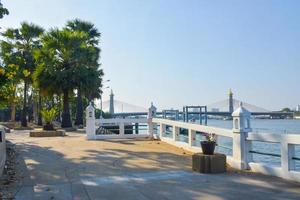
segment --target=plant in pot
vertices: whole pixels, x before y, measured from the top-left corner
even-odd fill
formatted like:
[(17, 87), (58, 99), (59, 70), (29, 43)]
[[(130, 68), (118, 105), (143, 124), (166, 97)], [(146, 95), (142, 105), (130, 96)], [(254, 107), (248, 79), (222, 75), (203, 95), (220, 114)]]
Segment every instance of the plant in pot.
[(57, 112), (55, 108), (50, 108), (52, 109), (42, 109), (41, 112), (42, 118), (44, 119), (45, 123), (44, 127), (43, 125), (43, 130), (55, 130), (54, 128), (53, 121), (56, 116)]
[(216, 144), (216, 135), (213, 133), (202, 133), (203, 136), (205, 136), (206, 141), (201, 141), (201, 146), (203, 154), (208, 155), (213, 155), (214, 153), (215, 148)]

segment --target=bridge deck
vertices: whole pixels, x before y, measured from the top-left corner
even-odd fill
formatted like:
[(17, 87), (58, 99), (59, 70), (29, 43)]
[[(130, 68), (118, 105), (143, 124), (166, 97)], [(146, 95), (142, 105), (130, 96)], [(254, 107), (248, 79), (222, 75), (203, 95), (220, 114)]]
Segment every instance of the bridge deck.
[(182, 150), (158, 141), (125, 140), (103, 141), (87, 141), (82, 133), (68, 133), (68, 137), (46, 138), (30, 138), (27, 132), (16, 132), (6, 135), (8, 139), (17, 145), (18, 155), (18, 172), (21, 184), (9, 190), (16, 193), (16, 199), (140, 199), (144, 200), (151, 199), (211, 199), (284, 199), (300, 199), (300, 185), (277, 178), (250, 173), (241, 172), (237, 173), (232, 171), (223, 174), (207, 175), (191, 172), (191, 154)]
[[(292, 112), (285, 112), (275, 111), (273, 112), (252, 112), (251, 115), (256, 116), (286, 116), (293, 116), (294, 113)], [(122, 113), (115, 113), (114, 116), (147, 116), (148, 113), (146, 112), (129, 112), (125, 113), (126, 112)], [(231, 113), (229, 112), (207, 112), (207, 115), (218, 116), (231, 116)], [(189, 112), (189, 114), (194, 114), (196, 115), (200, 113), (196, 112)], [(160, 112), (157, 112), (157, 115), (161, 115), (164, 113)], [(181, 115), (184, 113), (180, 112), (178, 113)], [(203, 112), (202, 114), (204, 114)]]

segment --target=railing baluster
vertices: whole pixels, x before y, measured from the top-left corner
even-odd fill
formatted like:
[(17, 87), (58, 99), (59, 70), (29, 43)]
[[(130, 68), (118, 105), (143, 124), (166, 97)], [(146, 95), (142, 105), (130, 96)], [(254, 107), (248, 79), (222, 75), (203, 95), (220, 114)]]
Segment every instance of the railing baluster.
[(120, 135), (124, 135), (125, 133), (125, 128), (124, 123), (120, 123), (119, 126), (119, 133)]
[(160, 123), (160, 137), (161, 139), (164, 135), (165, 130), (166, 132), (166, 125), (162, 123)]
[(178, 138), (177, 137), (179, 134), (179, 127), (173, 126), (173, 131), (172, 129), (173, 133), (173, 140), (176, 141), (177, 141)]
[(188, 142), (190, 147), (194, 146), (193, 145), (193, 142), (196, 135), (196, 131), (192, 130), (193, 129), (188, 129)]

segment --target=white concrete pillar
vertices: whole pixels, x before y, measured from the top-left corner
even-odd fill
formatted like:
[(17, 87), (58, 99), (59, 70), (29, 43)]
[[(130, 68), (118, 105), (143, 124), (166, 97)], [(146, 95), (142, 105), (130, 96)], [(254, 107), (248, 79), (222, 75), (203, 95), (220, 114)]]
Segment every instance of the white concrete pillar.
[(160, 138), (162, 138), (164, 133), (165, 133), (166, 129), (166, 125), (162, 123), (160, 123)]
[(195, 131), (191, 129), (189, 129), (188, 132), (188, 142), (190, 147), (194, 146), (193, 145), (194, 138), (196, 137), (196, 131)]
[(86, 129), (87, 139), (94, 139), (96, 138), (96, 134), (95, 117), (95, 110), (90, 101), (88, 108), (87, 106), (86, 111)]
[(119, 125), (119, 132), (120, 136), (124, 136), (125, 134), (125, 126), (123, 122), (122, 121)]
[(179, 127), (173, 126), (172, 130), (173, 136), (173, 140), (176, 141), (177, 141), (179, 133)]
[(287, 143), (285, 135), (284, 134), (281, 140), (281, 166), (285, 177), (288, 178), (288, 174), (290, 170), (295, 170), (295, 160), (291, 159), (295, 156), (295, 147), (293, 144), (289, 144)]
[(151, 105), (149, 109), (148, 110), (148, 133), (151, 138), (153, 137), (154, 131), (154, 126), (156, 126), (152, 123), (152, 119), (156, 116), (156, 112), (157, 108), (154, 106), (152, 102), (151, 101)]
[(232, 148), (233, 154), (233, 160), (234, 162), (232, 167), (242, 170), (246, 169), (248, 168), (248, 164), (252, 159), (252, 154), (251, 156), (249, 152), (251, 149), (251, 141), (247, 141), (248, 132), (252, 131), (251, 130), (250, 123), (251, 113), (243, 107), (242, 103), (241, 103), (239, 108), (235, 111), (232, 113), (233, 121), (233, 150)]

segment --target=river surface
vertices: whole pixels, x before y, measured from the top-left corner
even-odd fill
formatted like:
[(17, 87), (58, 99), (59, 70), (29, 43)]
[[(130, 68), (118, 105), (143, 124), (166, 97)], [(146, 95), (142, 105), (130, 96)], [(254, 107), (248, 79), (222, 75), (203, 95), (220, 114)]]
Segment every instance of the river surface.
[[(273, 119), (252, 119), (251, 122), (252, 132), (265, 133), (289, 134), (300, 134), (300, 121), (298, 118), (297, 120), (291, 119), (277, 119), (279, 120)], [(208, 120), (208, 126), (215, 126), (223, 128), (232, 129), (233, 124), (232, 121), (216, 120)]]

